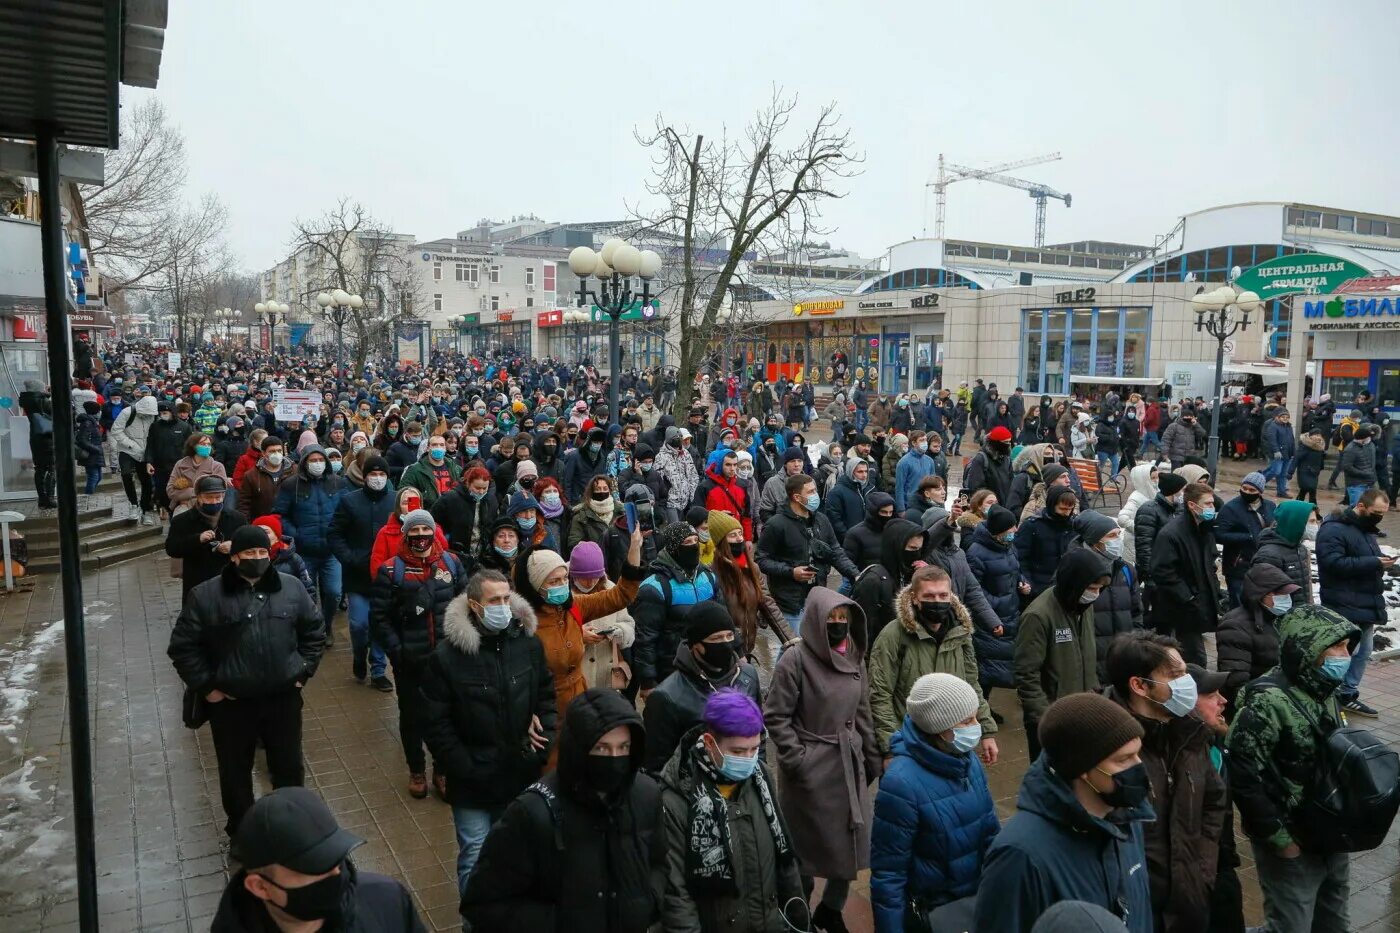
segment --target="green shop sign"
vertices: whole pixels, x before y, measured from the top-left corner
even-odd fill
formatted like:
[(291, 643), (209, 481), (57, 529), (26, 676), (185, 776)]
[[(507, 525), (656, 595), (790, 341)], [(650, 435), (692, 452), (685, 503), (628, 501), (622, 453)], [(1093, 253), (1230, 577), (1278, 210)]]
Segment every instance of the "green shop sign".
[[(659, 299), (653, 299), (644, 307), (639, 299), (635, 299), (619, 317), (619, 321), (629, 321), (652, 320), (656, 318), (659, 312)], [(591, 321), (605, 323), (611, 320), (611, 315), (596, 304), (591, 306)]]
[(1338, 257), (1315, 253), (1303, 253), (1282, 257), (1262, 263), (1241, 274), (1234, 284), (1241, 290), (1253, 291), (1263, 300), (1296, 293), (1310, 293), (1325, 294), (1335, 291), (1342, 283), (1372, 274), (1366, 269), (1355, 263)]
[(480, 313), (471, 313), (462, 315), (458, 326), (463, 329), (480, 326)]

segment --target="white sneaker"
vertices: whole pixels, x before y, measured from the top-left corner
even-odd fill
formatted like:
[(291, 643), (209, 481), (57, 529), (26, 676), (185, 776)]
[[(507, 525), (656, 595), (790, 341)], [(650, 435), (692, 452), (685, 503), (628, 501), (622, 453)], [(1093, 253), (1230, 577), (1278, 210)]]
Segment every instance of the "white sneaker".
[(147, 511), (141, 513), (140, 524), (144, 526), (149, 526), (155, 523), (154, 513)]

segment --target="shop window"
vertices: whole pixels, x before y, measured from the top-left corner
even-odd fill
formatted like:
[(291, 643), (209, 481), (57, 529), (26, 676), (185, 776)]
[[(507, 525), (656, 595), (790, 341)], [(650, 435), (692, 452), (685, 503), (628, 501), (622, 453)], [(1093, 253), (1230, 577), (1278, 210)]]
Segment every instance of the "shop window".
[(1355, 224), (1355, 218), (1348, 215), (1340, 215), (1338, 218), (1338, 230), (1344, 232), (1354, 232)]
[(1025, 312), (1021, 380), (1029, 392), (1067, 393), (1072, 375), (1086, 375), (1110, 378), (1136, 377), (1145, 378), (1147, 372), (1150, 313), (1148, 308), (1101, 308), (1097, 309), (1029, 309)]
[(1377, 399), (1380, 405), (1387, 408), (1400, 407), (1400, 364), (1388, 363), (1381, 365), (1379, 373)]
[(777, 362), (777, 343), (769, 343), (767, 353), (767, 361), (769, 365), (775, 365)]
[(1339, 216), (1331, 213), (1324, 213), (1322, 216), (1322, 221), (1321, 225), (1323, 229), (1334, 230), (1339, 229)]

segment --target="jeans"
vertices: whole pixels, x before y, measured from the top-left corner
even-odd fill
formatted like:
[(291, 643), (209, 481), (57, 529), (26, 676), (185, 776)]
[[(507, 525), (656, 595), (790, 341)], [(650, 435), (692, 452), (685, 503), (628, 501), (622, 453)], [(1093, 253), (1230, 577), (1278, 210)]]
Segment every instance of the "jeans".
[(1359, 686), (1374, 648), (1375, 625), (1368, 624), (1361, 627), (1362, 633), (1341, 687), (1337, 691), (1338, 701), (1344, 703), (1357, 697), (1359, 693)]
[(862, 432), (868, 420), (868, 415), (866, 411), (858, 407), (855, 412), (855, 429), (857, 433)]
[(1346, 486), (1346, 493), (1348, 504), (1354, 506), (1359, 500), (1362, 495), (1371, 487), (1367, 485)]
[(380, 647), (372, 641), (369, 616), (370, 609), (369, 596), (357, 593), (348, 593), (347, 617), (352, 647), (352, 655), (358, 657), (360, 653), (368, 651), (369, 659), (369, 674), (372, 679), (384, 676), (386, 669), (386, 656)]
[(479, 857), (482, 846), (494, 822), (499, 819), (502, 811), (476, 809), (452, 805), (452, 813), (459, 850), (457, 861), (457, 869), (459, 888), (459, 894), (464, 894), (467, 881)]
[(802, 612), (794, 613), (782, 612), (783, 618), (795, 636), (800, 636), (800, 632), (802, 617)]
[(1097, 459), (1101, 468), (1106, 461), (1112, 466), (1107, 478), (1117, 475), (1120, 462), (1120, 453), (1114, 453), (1110, 454), (1102, 452), (1097, 454)]
[(337, 559), (331, 555), (313, 557), (303, 554), (302, 556), (315, 589), (319, 591), (320, 606), (326, 633), (330, 636), (332, 621), (339, 607), (342, 581), (342, 569)]
[(90, 495), (94, 493), (102, 477), (102, 469), (101, 465), (85, 465), (86, 480), (84, 493)]
[(1266, 481), (1270, 479), (1275, 481), (1277, 496), (1281, 498), (1287, 494), (1287, 479), (1291, 460), (1284, 458), (1271, 459), (1264, 472)]
[(1159, 434), (1155, 431), (1144, 431), (1140, 448), (1140, 455), (1145, 457), (1149, 447), (1152, 447), (1160, 453), (1161, 445)]
[(1260, 885), (1263, 894), (1266, 926), (1270, 933), (1344, 933), (1349, 930), (1349, 857), (1346, 853), (1319, 854), (1304, 852), (1294, 859), (1283, 859), (1270, 845), (1251, 841)]
[(304, 782), (304, 769), (301, 744), (303, 699), (299, 689), (272, 696), (250, 699), (227, 699), (209, 706), (209, 722), (217, 763), (222, 805), (227, 817), (225, 830), (231, 837), (254, 802), (252, 775), (258, 741), (265, 747), (268, 769), (273, 787), (302, 786)]

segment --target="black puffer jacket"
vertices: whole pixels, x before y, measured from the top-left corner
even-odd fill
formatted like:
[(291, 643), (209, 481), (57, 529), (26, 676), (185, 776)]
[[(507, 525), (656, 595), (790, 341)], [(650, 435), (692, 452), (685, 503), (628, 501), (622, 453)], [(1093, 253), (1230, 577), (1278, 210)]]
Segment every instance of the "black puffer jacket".
[(994, 538), (983, 522), (974, 530), (967, 558), (972, 573), (979, 581), (988, 604), (1001, 621), (1003, 632), (998, 637), (980, 625), (973, 628), (973, 641), (984, 690), (990, 687), (1014, 687), (1013, 659), (1015, 638), (1018, 627), (1020, 598), (1018, 588), (1021, 578), (1018, 559), (1015, 548)]
[[(892, 519), (882, 533), (880, 561), (862, 569), (854, 584), (850, 597), (863, 609), (864, 625), (854, 625), (850, 632), (864, 657), (882, 629), (896, 618), (896, 599), (899, 591), (907, 585), (914, 571), (903, 562), (902, 556), (910, 539), (924, 533), (918, 525), (902, 519)], [(915, 559), (923, 559), (921, 551)]]
[(1143, 577), (1144, 584), (1151, 586), (1151, 582), (1146, 575), (1146, 571), (1151, 565), (1151, 559), (1156, 537), (1172, 517), (1179, 513), (1179, 507), (1158, 492), (1151, 500), (1142, 504), (1137, 511), (1134, 521), (1135, 566)]
[(1269, 564), (1281, 570), (1290, 581), (1301, 588), (1301, 592), (1294, 597), (1297, 603), (1313, 603), (1313, 593), (1310, 561), (1308, 549), (1300, 543), (1294, 544), (1282, 536), (1276, 526), (1264, 530), (1259, 536), (1257, 548), (1252, 559), (1252, 565)]
[(183, 682), (202, 696), (216, 689), (240, 700), (271, 696), (305, 683), (315, 672), (324, 647), (324, 631), (321, 618), (300, 580), (270, 569), (252, 586), (230, 565), (222, 574), (195, 587), (188, 595), (173, 630), (167, 652)]
[(1216, 572), (1217, 549), (1210, 525), (1196, 521), (1190, 512), (1176, 515), (1157, 537), (1150, 565), (1143, 576), (1152, 578), (1154, 586), (1152, 609), (1156, 629), (1182, 632), (1208, 632), (1216, 629), (1221, 593)]
[(425, 663), (442, 637), (446, 611), (450, 602), (465, 589), (467, 576), (461, 559), (450, 553), (441, 553), (429, 562), (396, 556), (382, 564), (376, 574), (370, 593), (370, 621), (375, 643), (400, 664), (419, 666)]
[[(659, 920), (665, 885), (666, 855), (660, 791), (655, 781), (638, 770), (645, 755), (645, 735), (640, 716), (626, 699), (611, 689), (592, 689), (576, 698), (568, 708), (560, 740), (559, 767), (514, 800), (488, 836), (461, 902), (461, 912), (474, 930), (519, 930), (534, 933), (643, 933)], [(588, 752), (601, 736), (619, 725), (630, 727), (633, 775), (617, 792), (601, 798), (586, 782)]]
[(1021, 575), (1030, 585), (1031, 591), (1027, 599), (1032, 600), (1052, 585), (1060, 561), (1077, 535), (1071, 518), (1057, 515), (1047, 508), (1021, 523), (1014, 543)]
[(642, 767), (648, 772), (657, 776), (675, 751), (682, 737), (701, 722), (708, 696), (720, 689), (735, 689), (747, 695), (761, 707), (762, 701), (757, 670), (750, 664), (741, 660), (730, 673), (712, 681), (701, 671), (689, 645), (683, 643), (677, 646), (672, 671), (647, 698), (644, 715), (647, 738), (647, 750)]
[(1360, 521), (1350, 507), (1327, 516), (1319, 527), (1315, 545), (1322, 605), (1334, 610), (1358, 626), (1375, 624), (1386, 620), (1384, 571), (1380, 562), (1382, 556), (1378, 541), (1379, 535), (1374, 527)]
[[(195, 429), (190, 422), (174, 417), (168, 421), (158, 417), (151, 425), (147, 438), (146, 451), (145, 455), (160, 475), (168, 475), (179, 460), (185, 456), (184, 445)], [(227, 473), (231, 475), (232, 469), (226, 466)]]
[(1261, 604), (1262, 597), (1279, 590), (1293, 581), (1279, 567), (1266, 563), (1254, 563), (1245, 574), (1241, 594), (1241, 604), (1222, 618), (1217, 631), (1217, 669), (1229, 675), (1223, 692), (1232, 707), (1239, 689), (1249, 682), (1266, 673), (1279, 662), (1279, 639), (1276, 616)]
[(557, 709), (553, 679), (545, 661), (543, 647), (535, 636), (536, 614), (522, 597), (512, 594), (513, 623), (501, 634), (485, 634), (471, 615), (465, 593), (450, 602), (444, 614), (443, 635), (426, 664), (422, 689), (424, 736), (436, 765), (447, 772), (447, 800), (455, 806), (485, 809), (504, 805), (539, 776), (548, 758), (548, 748), (536, 752), (528, 743), (531, 716), (538, 716), (545, 736), (552, 742), (557, 730)]
[(869, 494), (866, 499), (866, 517), (862, 522), (849, 528), (844, 537), (843, 546), (852, 563), (858, 568), (862, 569), (880, 560), (881, 534), (886, 520), (878, 516), (879, 510), (884, 507), (893, 507), (894, 499), (890, 494), (876, 491)]
[(430, 508), (430, 512), (448, 539), (451, 548), (469, 559), (469, 565), (479, 556), (469, 546), (474, 528), (479, 530), (479, 549), (490, 546), (491, 527), (498, 516), (498, 503), (496, 497), (488, 493), (479, 501), (474, 499), (465, 483), (440, 497)]
[(349, 492), (342, 496), (337, 504), (327, 535), (328, 543), (332, 552), (341, 565), (344, 592), (365, 595), (370, 593), (373, 581), (369, 573), (372, 550), (378, 532), (395, 512), (395, 492), (391, 484), (386, 484), (385, 489), (377, 492), (366, 487)]

